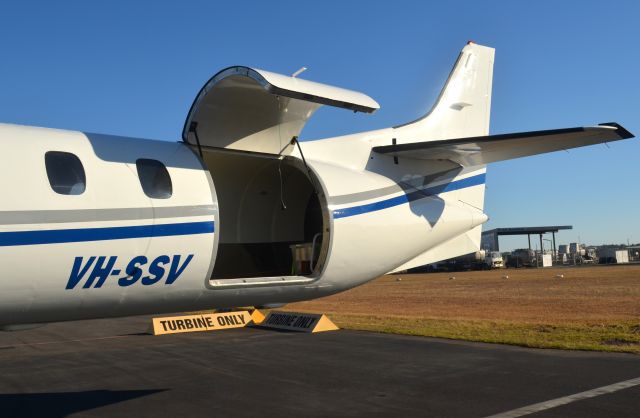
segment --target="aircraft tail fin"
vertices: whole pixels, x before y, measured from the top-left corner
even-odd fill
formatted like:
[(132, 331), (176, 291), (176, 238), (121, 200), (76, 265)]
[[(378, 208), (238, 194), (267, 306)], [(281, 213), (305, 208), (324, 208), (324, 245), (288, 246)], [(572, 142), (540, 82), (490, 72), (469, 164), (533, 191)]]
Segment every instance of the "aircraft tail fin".
[(470, 42), (462, 49), (445, 85), (432, 109), (426, 115), (415, 121), (395, 127), (395, 133), (398, 144), (427, 141), (433, 141), (441, 139), (488, 135), (489, 129), (493, 68), (495, 49)]
[[(408, 144), (423, 143), (427, 142), (432, 143), (453, 138), (484, 136), (489, 134), (493, 70), (495, 49), (469, 42), (461, 51), (445, 84), (433, 107), (427, 114), (415, 121), (394, 127), (393, 135), (395, 139), (393, 147), (413, 146)], [(454, 168), (448, 185), (465, 184), (472, 179), (482, 179), (472, 187), (465, 187), (447, 194), (445, 198), (463, 206), (482, 212), (484, 208), (485, 186), (484, 182), (486, 167), (482, 161), (477, 164), (464, 166), (456, 161), (449, 161)], [(481, 226), (477, 226), (438, 248), (430, 250), (399, 268), (404, 269), (479, 250)], [(384, 146), (372, 148), (374, 152), (385, 154), (388, 150)], [(449, 159), (441, 159), (438, 163), (434, 161), (425, 168), (444, 163)], [(456, 187), (443, 186), (445, 191)], [(440, 183), (443, 179), (436, 179), (436, 183)], [(395, 157), (400, 155), (392, 153)]]

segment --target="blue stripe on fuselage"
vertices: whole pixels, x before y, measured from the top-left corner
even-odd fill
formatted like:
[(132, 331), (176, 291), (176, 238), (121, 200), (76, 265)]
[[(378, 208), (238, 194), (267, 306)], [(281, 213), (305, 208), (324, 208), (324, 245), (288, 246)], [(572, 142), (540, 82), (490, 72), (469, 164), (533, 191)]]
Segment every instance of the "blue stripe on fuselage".
[(70, 229), (0, 232), (0, 246), (13, 246), (47, 244), (126, 239), (186, 235), (214, 233), (214, 221), (202, 221), (198, 222), (167, 224), (110, 227), (94, 228)]
[[(0, 246), (14, 246), (112, 240), (125, 239), (199, 234), (214, 233), (214, 221), (204, 221), (202, 222), (113, 227), (51, 230), (0, 232)], [(485, 184), (485, 173), (456, 181), (412, 192), (381, 201), (347, 208), (333, 210), (334, 219), (358, 215), (384, 209), (417, 200), (422, 198), (478, 185)]]
[(380, 210), (410, 202), (426, 197), (470, 187), (484, 184), (486, 175), (485, 173), (448, 183), (419, 190), (381, 201), (347, 208), (343, 208), (334, 210), (333, 215), (334, 219), (343, 218)]

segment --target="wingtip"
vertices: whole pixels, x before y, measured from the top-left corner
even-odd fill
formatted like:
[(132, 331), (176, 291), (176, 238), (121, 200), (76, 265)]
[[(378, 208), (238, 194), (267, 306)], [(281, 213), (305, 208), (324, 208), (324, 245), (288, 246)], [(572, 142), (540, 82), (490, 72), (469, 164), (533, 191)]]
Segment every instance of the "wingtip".
[(619, 124), (615, 122), (610, 122), (608, 123), (600, 123), (599, 126), (607, 126), (614, 127), (616, 128), (616, 132), (621, 138), (622, 139), (626, 139), (633, 138), (636, 136)]

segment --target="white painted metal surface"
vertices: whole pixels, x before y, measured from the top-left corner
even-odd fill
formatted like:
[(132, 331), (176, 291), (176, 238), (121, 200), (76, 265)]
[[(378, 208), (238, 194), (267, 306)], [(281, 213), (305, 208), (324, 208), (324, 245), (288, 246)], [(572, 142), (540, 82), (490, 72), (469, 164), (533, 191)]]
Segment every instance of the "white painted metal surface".
[(361, 93), (285, 75), (247, 67), (235, 66), (221, 71), (209, 80), (197, 96), (187, 117), (182, 135), (185, 142), (207, 146), (275, 154), (288, 153), (286, 146), (292, 138), (299, 135), (307, 121), (320, 106), (327, 105), (363, 112), (371, 113), (379, 108), (379, 104), (369, 97)]
[(365, 112), (372, 112), (380, 108), (378, 103), (370, 97), (362, 93), (346, 89), (315, 82), (299, 78), (296, 76), (288, 76), (272, 72), (259, 69), (254, 69), (269, 85), (269, 89), (290, 97), (304, 96), (306, 100), (342, 107), (349, 109), (360, 109)]

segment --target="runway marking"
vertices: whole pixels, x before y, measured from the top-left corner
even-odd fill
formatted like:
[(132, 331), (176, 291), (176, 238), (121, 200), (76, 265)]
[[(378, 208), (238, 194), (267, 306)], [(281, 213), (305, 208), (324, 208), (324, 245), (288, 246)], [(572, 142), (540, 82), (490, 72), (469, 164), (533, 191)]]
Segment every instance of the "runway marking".
[(611, 393), (632, 387), (640, 385), (640, 377), (586, 391), (534, 404), (520, 408), (489, 416), (488, 418), (512, 418), (519, 417), (542, 411), (564, 405), (574, 402), (599, 396)]

